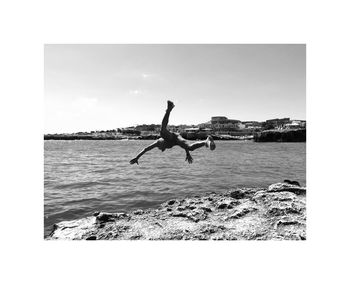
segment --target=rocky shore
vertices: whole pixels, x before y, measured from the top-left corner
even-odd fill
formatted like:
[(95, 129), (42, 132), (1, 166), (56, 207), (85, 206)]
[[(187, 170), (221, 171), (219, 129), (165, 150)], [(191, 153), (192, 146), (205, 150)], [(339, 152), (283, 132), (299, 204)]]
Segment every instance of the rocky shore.
[(70, 221), (65, 221), (55, 224), (51, 233), (46, 239), (51, 240), (306, 240), (306, 188), (295, 184), (285, 183), (275, 183), (266, 188), (244, 188), (236, 189), (223, 193), (212, 193), (180, 199), (170, 200), (164, 203), (157, 209), (139, 210), (128, 213), (117, 213), (95, 212), (91, 217)]
[(293, 130), (268, 130), (260, 132), (254, 134), (254, 141), (257, 142), (306, 142), (306, 129), (297, 129)]

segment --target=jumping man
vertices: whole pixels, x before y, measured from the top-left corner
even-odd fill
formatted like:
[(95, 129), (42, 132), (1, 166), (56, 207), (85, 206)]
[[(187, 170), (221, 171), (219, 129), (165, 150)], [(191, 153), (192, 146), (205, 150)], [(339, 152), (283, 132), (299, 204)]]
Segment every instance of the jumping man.
[(185, 150), (186, 154), (186, 158), (185, 160), (189, 163), (193, 163), (193, 159), (189, 152), (204, 146), (211, 148), (209, 149), (213, 151), (216, 147), (212, 137), (209, 135), (206, 140), (197, 142), (191, 143), (185, 139), (179, 134), (171, 132), (167, 129), (169, 118), (170, 113), (175, 106), (172, 101), (167, 101), (167, 107), (166, 112), (162, 121), (161, 129), (160, 133), (161, 137), (150, 145), (142, 150), (137, 156), (130, 161), (130, 164), (138, 163), (138, 160), (142, 155), (156, 147), (163, 151), (171, 148), (176, 145), (180, 146)]

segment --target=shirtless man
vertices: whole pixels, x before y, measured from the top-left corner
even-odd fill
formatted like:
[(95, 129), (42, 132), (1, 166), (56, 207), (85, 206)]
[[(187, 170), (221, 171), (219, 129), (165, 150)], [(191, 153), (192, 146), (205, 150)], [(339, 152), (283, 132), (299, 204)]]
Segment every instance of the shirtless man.
[(176, 106), (170, 100), (166, 103), (168, 104), (166, 112), (162, 121), (161, 130), (161, 137), (150, 145), (142, 150), (137, 156), (130, 161), (130, 165), (135, 163), (138, 164), (138, 160), (142, 155), (156, 147), (163, 151), (171, 148), (176, 145), (181, 147), (185, 150), (186, 154), (186, 161), (191, 164), (193, 161), (192, 155), (191, 157), (190, 152), (198, 148), (205, 146), (210, 148), (210, 150), (214, 150), (216, 147), (212, 137), (209, 135), (206, 140), (197, 142), (191, 143), (185, 139), (179, 134), (171, 132), (167, 129), (167, 127), (171, 110)]

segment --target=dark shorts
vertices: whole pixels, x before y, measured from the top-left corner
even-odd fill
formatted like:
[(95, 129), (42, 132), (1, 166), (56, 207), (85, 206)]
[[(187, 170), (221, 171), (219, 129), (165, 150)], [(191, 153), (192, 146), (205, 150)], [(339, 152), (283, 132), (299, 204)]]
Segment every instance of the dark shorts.
[(182, 141), (183, 139), (185, 142), (185, 139), (179, 134), (168, 131), (164, 132), (166, 133), (162, 133), (161, 137), (163, 138), (164, 142), (162, 149), (163, 151), (167, 148), (171, 148), (176, 145), (179, 145)]

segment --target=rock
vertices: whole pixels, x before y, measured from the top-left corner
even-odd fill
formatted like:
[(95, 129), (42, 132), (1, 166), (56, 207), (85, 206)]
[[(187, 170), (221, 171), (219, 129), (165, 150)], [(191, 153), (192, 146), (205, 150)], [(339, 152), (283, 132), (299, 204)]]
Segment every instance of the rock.
[(132, 213), (135, 215), (140, 215), (144, 214), (144, 211), (140, 209), (135, 211)]
[(291, 207), (283, 207), (285, 208), (277, 207), (273, 207), (269, 209), (268, 214), (272, 215), (273, 216), (284, 216), (290, 214), (298, 214), (301, 212)]
[(287, 179), (283, 181), (285, 182), (283, 183), (285, 183), (298, 186), (300, 187), (300, 185), (298, 181), (291, 181)]
[(171, 215), (171, 216), (176, 217), (187, 217), (187, 214), (183, 212), (173, 212)]
[(138, 240), (142, 238), (142, 235), (132, 235), (134, 236), (130, 236), (130, 240)]
[(171, 205), (175, 204), (176, 200), (169, 200), (167, 204), (170, 205)]
[(100, 212), (96, 217), (96, 221), (101, 222), (108, 222), (115, 221), (117, 219), (123, 218), (129, 216), (125, 213), (110, 213)]
[(94, 212), (92, 216), (85, 218), (69, 221), (65, 221), (55, 224), (51, 233), (46, 239), (95, 240), (110, 240), (114, 239), (123, 240), (228, 240), (306, 240), (306, 188), (301, 187), (294, 184), (278, 183), (265, 188), (249, 188), (239, 189), (225, 193), (216, 193), (205, 194), (198, 198), (187, 198), (180, 201), (176, 200), (170, 200), (157, 209), (134, 210), (132, 214), (120, 213)]
[(278, 226), (283, 225), (283, 226), (294, 225), (300, 225), (300, 222), (296, 220), (285, 220), (281, 219), (283, 220), (278, 220), (275, 224), (275, 230), (276, 228), (277, 230)]
[(94, 236), (90, 236), (85, 239), (87, 240), (96, 240), (97, 238), (97, 237), (93, 235)]
[(199, 208), (202, 209), (206, 212), (212, 212), (212, 209), (208, 207), (203, 206)]
[(231, 197), (237, 199), (241, 199), (245, 197), (245, 195), (243, 191), (239, 189), (233, 191), (231, 191), (230, 194)]
[(254, 134), (254, 141), (257, 142), (306, 142), (306, 129), (293, 129), (289, 130), (267, 130), (257, 133)]
[(269, 186), (267, 190), (269, 192), (279, 192), (286, 191), (291, 192), (297, 194), (306, 194), (306, 188), (298, 186), (293, 184), (283, 183), (277, 183)]
[(218, 205), (218, 209), (223, 209), (227, 208), (227, 204), (226, 203), (222, 203)]
[(242, 208), (237, 210), (230, 216), (228, 216), (226, 220), (232, 219), (236, 219), (241, 218), (251, 212), (257, 209), (254, 208)]

